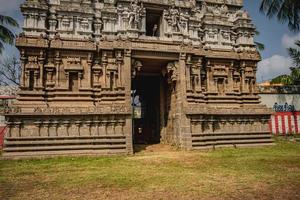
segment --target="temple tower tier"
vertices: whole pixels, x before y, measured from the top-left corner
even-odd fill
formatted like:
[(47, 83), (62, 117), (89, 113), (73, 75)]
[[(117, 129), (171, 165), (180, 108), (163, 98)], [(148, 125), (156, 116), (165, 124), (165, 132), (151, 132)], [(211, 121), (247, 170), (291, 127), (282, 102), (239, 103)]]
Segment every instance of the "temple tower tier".
[(162, 1), (152, 0), (26, 0), (21, 7), (24, 17), (24, 31), (17, 39), (16, 44), (20, 51), (22, 67), (21, 84), (17, 102), (7, 112), (8, 131), (5, 138), (4, 156), (22, 156), (74, 154), (130, 154), (134, 152), (134, 146), (138, 144), (165, 143), (175, 145), (186, 150), (191, 150), (224, 146), (246, 146), (271, 145), (272, 141), (268, 126), (271, 111), (261, 104), (257, 93), (256, 80), (257, 62), (261, 59), (253, 41), (255, 29), (247, 12), (242, 10), (243, 0), (211, 0), (195, 1), (167, 0)]

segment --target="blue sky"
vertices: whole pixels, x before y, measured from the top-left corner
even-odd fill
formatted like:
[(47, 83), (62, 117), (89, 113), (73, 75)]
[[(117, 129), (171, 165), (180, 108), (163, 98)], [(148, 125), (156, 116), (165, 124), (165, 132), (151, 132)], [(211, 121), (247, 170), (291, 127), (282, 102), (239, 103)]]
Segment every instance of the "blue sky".
[[(255, 25), (260, 33), (260, 35), (255, 39), (258, 41), (265, 44), (266, 48), (265, 50), (261, 52), (262, 57), (262, 61), (258, 65), (257, 78), (259, 82), (270, 79), (279, 75), (289, 73), (289, 66), (291, 66), (291, 62), (287, 54), (286, 48), (293, 45), (294, 39), (300, 39), (300, 33), (293, 33), (289, 31), (286, 24), (279, 23), (274, 19), (270, 20), (263, 15), (259, 11), (259, 5), (262, 0), (244, 0), (244, 9), (248, 10), (249, 13), (252, 18)], [(19, 6), (25, 0), (0, 0), (0, 13), (2, 14), (11, 16), (18, 20), (21, 25), (22, 23), (22, 16), (20, 12)], [(8, 57), (14, 54), (18, 55), (16, 48), (7, 46), (3, 57)]]

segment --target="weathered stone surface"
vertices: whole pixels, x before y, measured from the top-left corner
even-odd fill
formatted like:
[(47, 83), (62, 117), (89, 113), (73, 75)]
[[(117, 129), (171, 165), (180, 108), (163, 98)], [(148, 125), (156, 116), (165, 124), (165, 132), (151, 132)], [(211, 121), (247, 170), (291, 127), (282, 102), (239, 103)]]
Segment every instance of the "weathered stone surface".
[[(24, 33), (20, 35), (16, 42), (21, 54), (22, 69), (21, 84), (18, 101), (7, 113), (9, 132), (6, 137), (5, 155), (30, 154), (46, 154), (67, 152), (116, 153), (132, 153), (133, 147), (132, 93), (135, 81), (140, 78), (154, 76), (159, 77), (160, 82), (159, 117), (160, 142), (175, 144), (184, 149), (196, 149), (208, 146), (269, 144), (270, 140), (266, 135), (270, 111), (259, 103), (255, 77), (260, 56), (255, 47), (253, 39), (255, 29), (247, 12), (242, 9), (242, 0), (210, 0), (200, 1), (166, 0), (162, 1), (154, 0), (48, 0), (26, 1), (21, 7), (24, 17)], [(114, 141), (114, 137), (122, 140), (120, 144)], [(216, 134), (223, 134), (215, 138)]]

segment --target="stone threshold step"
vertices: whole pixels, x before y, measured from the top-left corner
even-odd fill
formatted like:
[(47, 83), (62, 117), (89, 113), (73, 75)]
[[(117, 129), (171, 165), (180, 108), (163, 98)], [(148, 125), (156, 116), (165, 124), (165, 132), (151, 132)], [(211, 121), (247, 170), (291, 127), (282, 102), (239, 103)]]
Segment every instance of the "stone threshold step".
[(96, 156), (115, 155), (125, 155), (129, 154), (126, 149), (108, 149), (110, 150), (104, 149), (106, 150), (64, 150), (54, 151), (56, 150), (50, 151), (39, 151), (19, 152), (3, 152), (2, 157), (0, 157), (0, 159), (4, 160), (7, 159), (18, 159), (37, 158), (44, 158), (62, 156), (66, 157), (67, 156)]
[(233, 144), (215, 145), (200, 146), (196, 146), (191, 149), (195, 150), (203, 150), (219, 148), (249, 148), (254, 147), (252, 148), (262, 147), (273, 146), (276, 144), (272, 143), (257, 143), (253, 144), (237, 144), (233, 145)]
[(72, 139), (124, 139), (127, 137), (123, 135), (106, 135), (108, 136), (102, 135), (104, 136), (50, 136), (32, 137), (5, 137), (6, 140), (55, 140)]
[(126, 145), (65, 145), (61, 146), (46, 146), (28, 147), (6, 147), (2, 150), (5, 152), (9, 152), (24, 151), (40, 151), (47, 150), (45, 151), (56, 150), (91, 150), (104, 149), (102, 150), (109, 149), (126, 149)]
[(216, 145), (231, 144), (233, 145), (242, 144), (246, 144), (250, 143), (248, 144), (263, 143), (273, 143), (273, 140), (271, 139), (258, 139), (256, 140), (230, 140), (218, 141), (202, 142), (194, 142), (193, 141), (192, 146), (199, 146)]
[(104, 144), (109, 143), (107, 144), (118, 143), (124, 143), (125, 145), (126, 141), (125, 138), (123, 139), (76, 139), (72, 140), (68, 139), (62, 140), (35, 140), (29, 141), (31, 140), (19, 141), (16, 140), (12, 141), (9, 140), (4, 142), (6, 146), (17, 145), (46, 145), (65, 144), (87, 144)]
[(192, 137), (192, 141), (204, 141), (215, 140), (219, 140), (236, 139), (259, 139), (263, 138), (267, 139), (271, 139), (272, 136), (270, 135), (221, 135), (219, 136), (208, 136), (196, 137)]
[(192, 133), (192, 137), (197, 136), (205, 136), (222, 135), (268, 135), (272, 136), (272, 134), (270, 132), (266, 131), (260, 131), (258, 132), (220, 132), (204, 133)]

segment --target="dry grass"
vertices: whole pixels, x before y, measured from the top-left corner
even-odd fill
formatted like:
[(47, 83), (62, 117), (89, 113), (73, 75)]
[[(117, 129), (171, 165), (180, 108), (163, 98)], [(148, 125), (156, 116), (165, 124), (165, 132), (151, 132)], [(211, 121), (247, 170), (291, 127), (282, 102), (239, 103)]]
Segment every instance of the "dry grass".
[(74, 158), (68, 157), (37, 160), (0, 161), (0, 199), (81, 199), (189, 199), (300, 199), (300, 144), (283, 141), (278, 141), (276, 146), (256, 149), (221, 149), (213, 151), (199, 152), (185, 152), (163, 147), (151, 147), (133, 156), (109, 157), (79, 157)]

